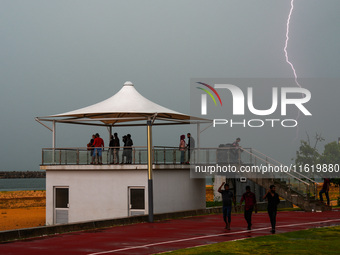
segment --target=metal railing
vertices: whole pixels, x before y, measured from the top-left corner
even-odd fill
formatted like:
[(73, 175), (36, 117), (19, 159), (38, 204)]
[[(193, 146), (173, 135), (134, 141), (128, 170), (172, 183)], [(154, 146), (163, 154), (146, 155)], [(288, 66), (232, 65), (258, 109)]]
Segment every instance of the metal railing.
[[(242, 156), (237, 150), (229, 148), (200, 148), (198, 149), (185, 150), (184, 162), (188, 162), (188, 157), (190, 152), (190, 162), (200, 164), (212, 164), (223, 163), (238, 164), (236, 163), (245, 164), (251, 164), (252, 157), (247, 155)], [(84, 148), (42, 148), (42, 165), (84, 165), (91, 164), (94, 150), (83, 147)], [(130, 147), (132, 148), (123, 147), (115, 148), (105, 147), (102, 151), (102, 164), (110, 164), (117, 163), (117, 159), (119, 159), (119, 163), (125, 163), (129, 153), (131, 158), (131, 164), (147, 164), (147, 147)], [(177, 147), (159, 146), (153, 146), (153, 164), (181, 164), (181, 155), (182, 151)], [(115, 157), (115, 151), (116, 149), (119, 157)]]
[[(287, 172), (283, 172), (275, 173), (275, 177), (271, 178), (274, 180), (275, 179), (286, 183), (289, 188), (297, 193), (302, 195), (308, 198), (312, 198), (313, 197), (317, 198), (317, 189), (318, 183), (314, 180), (302, 174), (297, 171), (291, 171)], [(274, 159), (260, 152), (255, 149), (245, 150), (245, 152), (253, 157), (254, 161), (254, 165), (259, 165), (261, 164), (269, 166), (285, 166), (285, 165)]]
[[(195, 164), (225, 164), (259, 166), (259, 165), (276, 166), (284, 166), (281, 163), (252, 148), (245, 148), (237, 149), (230, 147), (221, 147), (217, 148), (198, 148), (184, 151), (185, 157), (184, 162), (188, 162), (188, 157), (190, 152), (190, 163)], [(44, 148), (42, 151), (42, 165), (86, 165), (91, 164), (93, 149), (83, 148)], [(114, 148), (104, 147), (102, 153), (102, 163), (105, 164), (121, 163), (126, 164), (128, 155), (130, 152), (131, 164), (147, 164), (147, 147), (132, 147), (128, 148), (124, 147)], [(289, 188), (307, 197), (317, 197), (317, 182), (297, 172), (279, 172), (271, 179), (285, 181)], [(153, 164), (160, 164), (164, 165), (177, 164), (181, 164), (181, 152), (178, 147), (158, 146), (153, 146)], [(115, 158), (114, 150), (117, 150), (119, 161)], [(266, 179), (266, 176), (261, 177)]]

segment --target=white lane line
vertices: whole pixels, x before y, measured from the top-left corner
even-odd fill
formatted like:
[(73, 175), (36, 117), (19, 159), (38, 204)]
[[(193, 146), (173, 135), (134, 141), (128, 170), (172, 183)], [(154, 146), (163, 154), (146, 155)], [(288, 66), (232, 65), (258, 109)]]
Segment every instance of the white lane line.
[[(174, 240), (148, 244), (144, 245), (122, 248), (108, 251), (104, 251), (95, 253), (87, 254), (90, 255), (97, 255), (106, 254), (124, 251), (129, 250), (144, 248), (148, 247), (161, 245), (173, 243), (182, 242), (200, 239), (221, 236), (225, 236), (235, 234), (254, 232), (269, 229), (271, 229), (271, 227), (264, 227), (266, 228), (261, 228), (249, 230), (247, 230), (235, 232), (224, 233), (211, 235), (199, 236), (190, 238), (180, 239)], [(281, 228), (288, 227), (306, 225), (319, 224), (333, 222), (340, 221), (340, 219), (331, 219), (333, 220), (328, 220), (322, 221), (312, 222), (293, 224), (277, 226), (277, 228)]]

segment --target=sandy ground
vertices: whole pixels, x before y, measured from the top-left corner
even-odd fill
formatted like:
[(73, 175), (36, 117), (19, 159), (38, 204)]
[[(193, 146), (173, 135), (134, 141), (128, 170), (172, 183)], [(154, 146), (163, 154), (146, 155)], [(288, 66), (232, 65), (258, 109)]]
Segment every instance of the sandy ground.
[(34, 227), (41, 226), (45, 226), (45, 215), (46, 195), (45, 191), (10, 191), (8, 192), (0, 192), (0, 231)]
[[(0, 192), (0, 231), (34, 227), (43, 226), (45, 225), (46, 201), (46, 191), (9, 191), (7, 192)], [(213, 190), (211, 185), (207, 189), (207, 201), (213, 201)]]
[(209, 202), (213, 202), (214, 200), (214, 196), (213, 185), (206, 185), (206, 201)]

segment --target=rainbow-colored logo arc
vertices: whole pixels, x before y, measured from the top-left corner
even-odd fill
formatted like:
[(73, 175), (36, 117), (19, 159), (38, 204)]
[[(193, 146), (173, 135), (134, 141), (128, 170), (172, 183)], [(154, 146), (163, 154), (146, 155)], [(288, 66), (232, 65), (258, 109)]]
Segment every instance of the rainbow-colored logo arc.
[[(222, 102), (220, 97), (216, 90), (211, 86), (205, 83), (201, 82), (195, 82), (197, 83), (207, 87), (208, 88), (216, 95), (222, 107)], [(195, 87), (198, 89), (202, 90), (208, 94), (213, 100), (216, 106), (217, 106), (217, 103), (214, 96), (213, 95), (209, 90), (199, 87)]]

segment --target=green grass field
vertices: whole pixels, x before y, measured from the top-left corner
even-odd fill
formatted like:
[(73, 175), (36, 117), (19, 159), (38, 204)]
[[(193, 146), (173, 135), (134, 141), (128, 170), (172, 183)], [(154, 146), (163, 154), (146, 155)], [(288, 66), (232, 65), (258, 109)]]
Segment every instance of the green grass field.
[(163, 254), (175, 255), (178, 254), (198, 254), (202, 255), (219, 254), (232, 254), (236, 255), (245, 254), (311, 254), (340, 254), (340, 226), (335, 227), (319, 228), (272, 235), (246, 239), (238, 241), (233, 241), (225, 242), (204, 246), (179, 250)]

